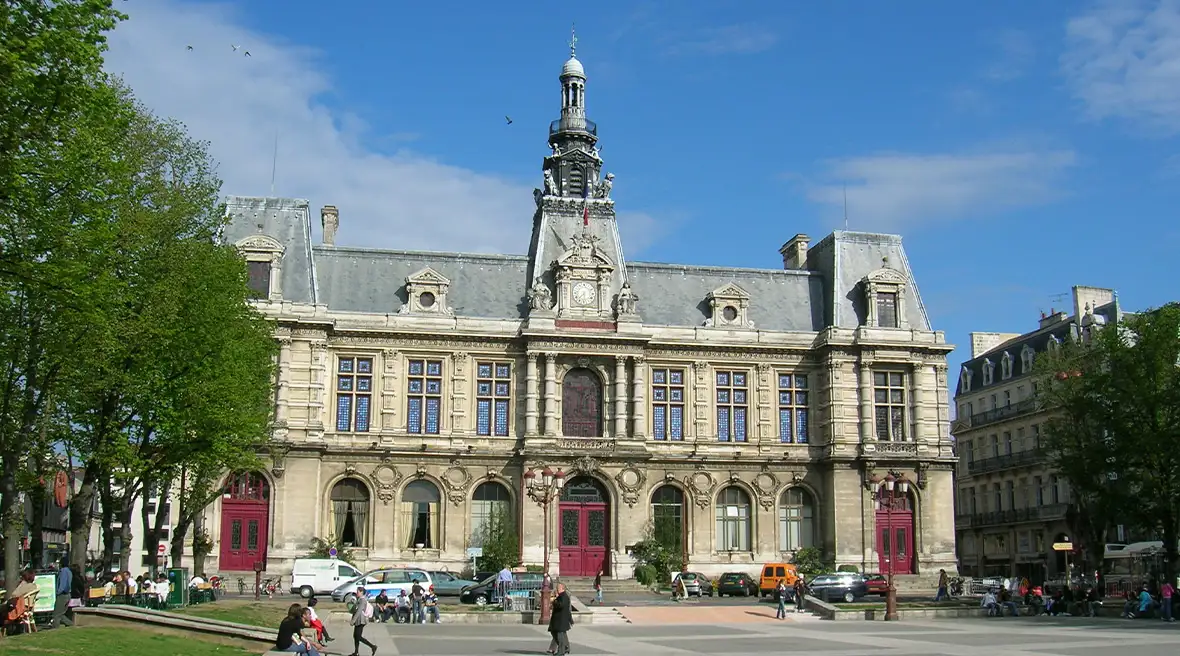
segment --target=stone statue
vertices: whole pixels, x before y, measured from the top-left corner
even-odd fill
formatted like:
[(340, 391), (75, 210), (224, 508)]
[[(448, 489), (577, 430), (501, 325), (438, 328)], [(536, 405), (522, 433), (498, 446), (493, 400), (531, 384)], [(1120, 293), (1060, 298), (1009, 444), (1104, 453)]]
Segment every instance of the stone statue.
[(529, 291), (528, 295), (531, 309), (541, 311), (548, 311), (553, 309), (551, 293), (547, 285), (542, 280), (538, 279)]
[(593, 195), (596, 198), (609, 198), (613, 187), (614, 173), (608, 173), (603, 181), (595, 184)]
[(543, 193), (547, 196), (552, 196), (557, 194), (556, 184), (553, 173), (551, 169), (547, 169), (544, 173), (544, 186)]
[(628, 281), (624, 282), (617, 297), (617, 311), (618, 315), (635, 315), (639, 298), (633, 291)]

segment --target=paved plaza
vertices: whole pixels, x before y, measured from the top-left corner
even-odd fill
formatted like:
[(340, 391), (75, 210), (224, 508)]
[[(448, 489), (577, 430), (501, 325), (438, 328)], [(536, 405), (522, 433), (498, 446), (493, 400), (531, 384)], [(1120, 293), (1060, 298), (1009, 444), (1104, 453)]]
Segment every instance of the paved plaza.
[[(696, 608), (687, 614), (652, 617), (649, 610), (632, 625), (576, 625), (570, 635), (572, 655), (665, 656), (814, 653), (826, 656), (940, 654), (991, 656), (1099, 656), (1116, 653), (1120, 656), (1174, 656), (1180, 643), (1180, 625), (1166, 625), (1157, 621), (1069, 618), (1018, 618), (920, 621), (892, 623), (822, 621), (808, 616), (781, 621), (748, 615), (746, 621), (737, 621), (727, 613), (718, 613), (711, 623)], [(366, 636), (379, 646), (378, 654), (428, 656), (491, 655), (544, 656), (550, 638), (541, 626), (444, 624), (443, 625), (373, 625), (366, 630)], [(335, 653), (350, 653), (350, 632), (337, 629), (340, 640), (332, 644)]]

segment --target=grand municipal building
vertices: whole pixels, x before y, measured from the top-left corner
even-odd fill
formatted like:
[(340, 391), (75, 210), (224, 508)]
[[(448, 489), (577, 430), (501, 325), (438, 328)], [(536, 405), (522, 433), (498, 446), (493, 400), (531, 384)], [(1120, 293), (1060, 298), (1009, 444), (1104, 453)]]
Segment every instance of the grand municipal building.
[[(562, 113), (549, 127), (550, 152), (543, 160), (530, 235), (520, 234), (521, 255), (384, 250), (336, 244), (340, 215), (333, 205), (321, 208), (322, 243), (313, 243), (310, 204), (293, 198), (229, 197), (227, 238), (245, 253), (259, 309), (274, 321), (279, 350), (272, 447), (263, 470), (230, 474), (223, 496), (207, 512), (214, 547), (208, 571), (249, 571), (261, 560), (270, 572), (283, 572), (318, 537), (353, 545), (357, 567), (403, 565), (460, 570), (495, 517), (510, 517), (526, 564), (542, 564), (547, 541), (552, 570), (564, 576), (633, 576), (629, 547), (646, 537), (657, 517), (678, 529), (690, 569), (707, 573), (756, 569), (761, 563), (786, 561), (799, 549), (815, 545), (831, 563), (872, 571), (924, 574), (955, 568), (952, 465), (944, 333), (933, 330), (898, 236), (838, 231), (816, 242), (799, 233), (783, 244), (781, 270), (627, 261), (611, 194), (614, 176), (603, 171), (596, 124), (587, 118), (585, 69), (573, 52), (561, 69)], [(906, 496), (879, 497), (888, 475), (912, 482)], [(563, 485), (545, 510), (544, 470)]]

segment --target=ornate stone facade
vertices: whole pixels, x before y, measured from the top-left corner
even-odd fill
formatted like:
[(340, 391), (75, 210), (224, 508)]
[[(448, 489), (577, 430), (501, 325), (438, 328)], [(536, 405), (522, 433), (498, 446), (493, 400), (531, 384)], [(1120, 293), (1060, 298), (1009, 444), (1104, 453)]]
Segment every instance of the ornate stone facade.
[[(756, 568), (760, 563), (786, 560), (800, 547), (817, 546), (829, 561), (873, 571), (883, 569), (883, 539), (895, 544), (898, 570), (925, 573), (954, 568), (953, 461), (946, 390), (946, 344), (941, 332), (932, 330), (897, 236), (836, 232), (809, 249), (806, 236), (794, 238), (783, 271), (629, 263), (623, 256), (608, 176), (602, 179), (596, 126), (584, 116), (584, 68), (572, 56), (562, 72), (563, 117), (550, 126), (551, 155), (545, 158), (530, 249), (526, 256), (394, 252), (310, 244), (309, 211), (305, 201), (236, 197), (229, 199), (230, 235), (239, 243), (261, 231), (281, 268), (258, 307), (275, 320), (280, 349), (273, 468), (253, 475), (265, 483), (266, 502), (227, 495), (210, 509), (214, 569), (230, 571), (263, 556), (276, 572), (307, 551), (312, 538), (339, 537), (356, 544), (360, 567), (402, 563), (461, 570), (491, 513), (505, 512), (519, 530), (523, 562), (540, 565), (548, 530), (551, 567), (565, 575), (591, 575), (598, 566), (617, 578), (633, 575), (628, 547), (645, 538), (657, 517), (676, 522), (690, 567), (703, 573)], [(915, 481), (912, 498), (887, 525), (875, 504), (873, 482), (891, 471)], [(526, 492), (525, 472), (547, 468), (567, 475), (562, 501), (553, 504), (550, 520)], [(346, 216), (331, 208), (333, 230)]]

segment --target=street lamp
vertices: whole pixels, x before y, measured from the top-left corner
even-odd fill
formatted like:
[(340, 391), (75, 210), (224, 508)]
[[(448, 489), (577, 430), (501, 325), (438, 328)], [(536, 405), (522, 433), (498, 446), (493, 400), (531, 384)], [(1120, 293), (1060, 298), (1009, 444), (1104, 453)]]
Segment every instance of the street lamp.
[(550, 557), (550, 507), (552, 502), (559, 497), (566, 475), (560, 468), (555, 473), (549, 466), (545, 466), (539, 477), (535, 469), (529, 469), (524, 475), (528, 496), (543, 508), (544, 514), (543, 542), (544, 556), (544, 562), (543, 566), (544, 574), (541, 593), (541, 612), (540, 623), (544, 624), (549, 621), (551, 610), (549, 563)]
[[(885, 507), (887, 524), (887, 535), (893, 534), (892, 514), (895, 503), (899, 499), (904, 499), (908, 496), (909, 482), (904, 478), (895, 477), (891, 472), (884, 479), (883, 483), (876, 490), (876, 501)], [(896, 593), (894, 582), (894, 557), (898, 550), (894, 540), (889, 540), (890, 553), (886, 554), (888, 561), (888, 586), (886, 600), (885, 621), (898, 621)]]

